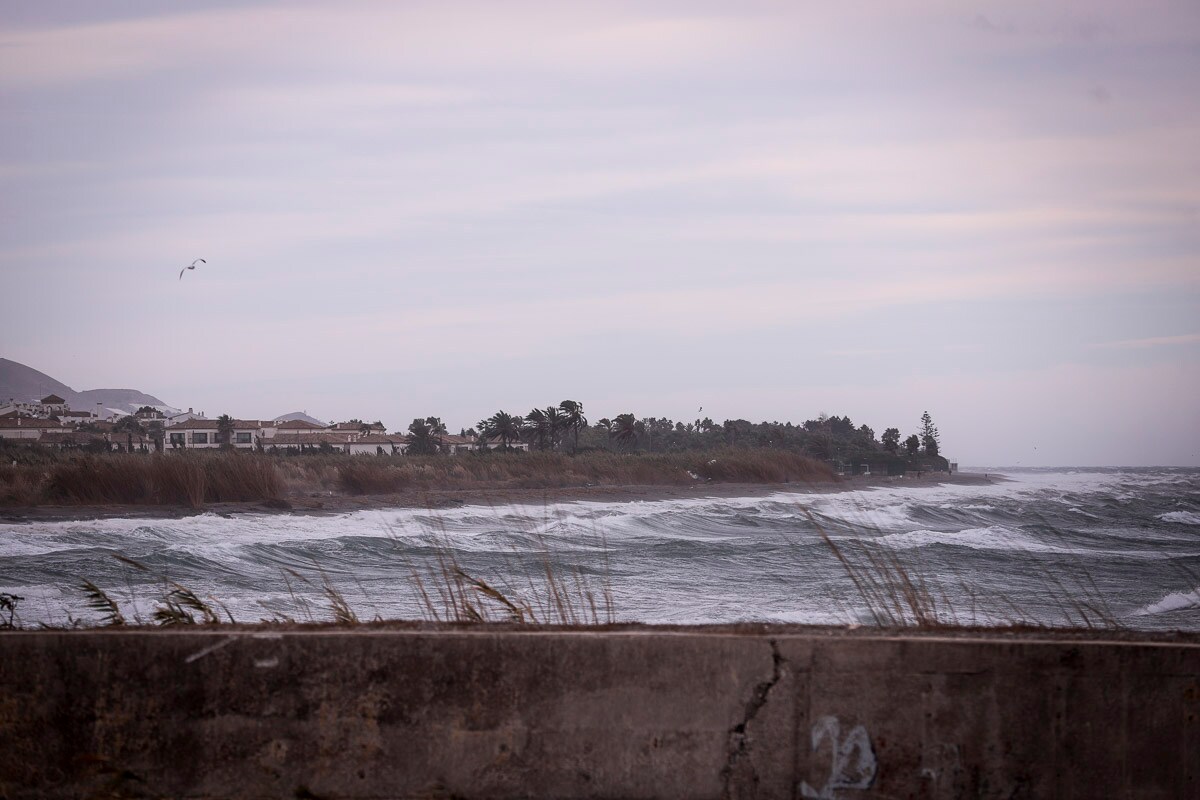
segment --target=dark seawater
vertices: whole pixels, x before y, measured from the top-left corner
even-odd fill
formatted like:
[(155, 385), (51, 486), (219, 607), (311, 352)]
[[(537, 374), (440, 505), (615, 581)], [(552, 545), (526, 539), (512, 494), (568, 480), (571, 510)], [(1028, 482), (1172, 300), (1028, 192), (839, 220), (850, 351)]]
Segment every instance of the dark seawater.
[[(870, 625), (874, 617), (824, 537), (862, 563), (867, 552), (899, 562), (913, 581), (921, 583), (942, 619), (967, 624), (1000, 624), (1020, 619), (1055, 625), (1112, 622), (1131, 628), (1200, 630), (1200, 469), (1062, 469), (1005, 471), (1011, 482), (985, 486), (897, 487), (832, 494), (780, 494), (756, 498), (716, 498), (624, 503), (561, 503), (547, 506), (473, 507), (434, 511), (373, 511), (334, 516), (245, 515), (234, 518), (206, 515), (175, 520), (114, 520), (0, 525), (0, 591), (21, 595), (20, 620), (26, 625), (95, 621), (78, 586), (85, 578), (107, 590), (129, 616), (149, 620), (167, 578), (224, 604), (239, 622), (282, 616), (298, 619), (331, 619), (326, 582), (343, 595), (360, 618), (430, 618), (412, 576), (422, 576), (435, 604), (440, 562), (451, 556), (466, 572), (537, 608), (545, 608), (545, 566), (571, 588), (582, 581), (600, 601), (607, 587), (617, 620), (659, 623), (702, 623), (746, 620)], [(149, 567), (145, 573), (112, 557), (117, 552)]]

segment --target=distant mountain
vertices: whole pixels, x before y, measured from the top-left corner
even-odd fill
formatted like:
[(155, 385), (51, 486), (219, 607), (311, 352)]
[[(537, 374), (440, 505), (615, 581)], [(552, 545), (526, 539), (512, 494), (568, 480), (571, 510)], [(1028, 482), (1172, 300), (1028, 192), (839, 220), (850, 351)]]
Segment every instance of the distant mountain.
[(8, 359), (0, 358), (0, 404), (12, 399), (22, 403), (37, 400), (53, 393), (63, 398), (73, 410), (94, 410), (98, 404), (103, 408), (130, 413), (147, 404), (171, 412), (178, 411), (152, 395), (134, 389), (96, 389), (77, 391), (63, 383), (35, 369)]
[(284, 415), (272, 418), (275, 421), (280, 421), (301, 420), (324, 427), (329, 424), (306, 414), (298, 411), (289, 413)]

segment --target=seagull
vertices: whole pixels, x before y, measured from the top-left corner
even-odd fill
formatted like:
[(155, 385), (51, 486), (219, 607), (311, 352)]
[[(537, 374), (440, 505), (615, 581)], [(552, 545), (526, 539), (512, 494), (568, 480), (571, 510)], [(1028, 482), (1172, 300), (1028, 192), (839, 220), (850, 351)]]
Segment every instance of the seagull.
[(179, 278), (181, 280), (185, 271), (189, 270), (195, 270), (197, 262), (206, 264), (205, 260), (201, 258), (194, 260), (191, 264), (185, 267), (180, 271)]

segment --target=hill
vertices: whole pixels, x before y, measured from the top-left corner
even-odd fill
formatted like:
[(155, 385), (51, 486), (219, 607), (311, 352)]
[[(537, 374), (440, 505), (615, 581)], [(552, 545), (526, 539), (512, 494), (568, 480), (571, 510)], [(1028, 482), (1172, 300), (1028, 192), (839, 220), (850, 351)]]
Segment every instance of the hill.
[(281, 421), (300, 420), (325, 427), (327, 423), (308, 415), (302, 411), (298, 411), (272, 418), (276, 421)]
[(73, 410), (91, 410), (99, 406), (131, 413), (141, 406), (149, 405), (163, 409), (176, 410), (156, 397), (136, 389), (94, 389), (78, 391), (48, 375), (25, 365), (5, 358), (0, 358), (0, 403), (10, 399), (26, 402), (54, 394), (61, 396)]

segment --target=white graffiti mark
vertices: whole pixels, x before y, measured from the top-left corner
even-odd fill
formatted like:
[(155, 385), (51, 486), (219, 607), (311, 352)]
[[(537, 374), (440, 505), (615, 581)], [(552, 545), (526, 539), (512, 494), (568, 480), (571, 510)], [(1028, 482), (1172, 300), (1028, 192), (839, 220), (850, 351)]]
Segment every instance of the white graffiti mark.
[(823, 787), (816, 790), (805, 781), (801, 782), (801, 795), (809, 800), (836, 800), (836, 791), (840, 789), (865, 789), (871, 786), (876, 775), (877, 763), (870, 737), (863, 725), (855, 725), (842, 740), (840, 733), (840, 724), (838, 718), (833, 716), (823, 716), (813, 725), (811, 737), (812, 752), (817, 752), (824, 740), (829, 739), (831, 754), (831, 765), (829, 775)]

